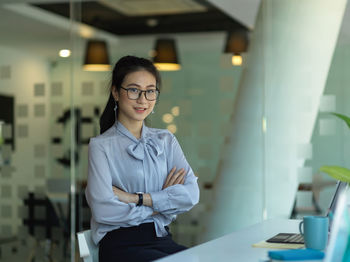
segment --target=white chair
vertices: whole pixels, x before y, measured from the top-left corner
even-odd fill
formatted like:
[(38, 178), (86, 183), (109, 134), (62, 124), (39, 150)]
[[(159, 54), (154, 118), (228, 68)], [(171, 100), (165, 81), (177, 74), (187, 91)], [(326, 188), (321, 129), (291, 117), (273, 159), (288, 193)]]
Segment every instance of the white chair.
[(78, 232), (77, 235), (78, 242), (80, 257), (84, 259), (82, 260), (85, 262), (98, 262), (98, 255), (99, 249), (97, 245), (93, 242), (91, 235), (91, 230), (84, 230), (86, 231)]

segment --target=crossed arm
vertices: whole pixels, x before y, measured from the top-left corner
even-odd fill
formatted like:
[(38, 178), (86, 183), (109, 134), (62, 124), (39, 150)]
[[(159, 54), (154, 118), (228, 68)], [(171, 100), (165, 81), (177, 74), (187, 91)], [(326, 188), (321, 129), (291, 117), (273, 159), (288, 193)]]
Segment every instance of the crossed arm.
[(187, 162), (175, 138), (173, 138), (173, 149), (168, 152), (168, 164), (179, 166), (185, 168), (178, 170), (174, 167), (168, 174), (161, 190), (154, 192), (147, 192), (143, 195), (144, 201), (142, 206), (138, 207), (135, 205), (138, 201), (138, 195), (126, 192), (116, 187), (112, 188), (112, 177), (110, 173), (109, 165), (104, 146), (97, 140), (91, 140), (89, 146), (89, 169), (88, 182), (86, 192), (86, 198), (90, 206), (94, 220), (100, 224), (109, 225), (128, 226), (140, 224), (146, 219), (153, 215), (173, 216), (190, 210), (199, 200), (199, 189), (197, 184), (197, 180)]
[[(162, 189), (164, 189), (173, 185), (180, 184), (184, 184), (186, 172), (183, 168), (176, 170), (176, 167), (173, 167), (167, 177)], [(138, 203), (138, 196), (139, 195), (126, 192), (114, 186), (113, 187), (113, 192), (119, 199), (121, 201), (127, 204), (130, 203)], [(143, 205), (150, 207), (154, 206), (153, 205), (151, 195), (148, 193), (144, 193), (143, 196)]]

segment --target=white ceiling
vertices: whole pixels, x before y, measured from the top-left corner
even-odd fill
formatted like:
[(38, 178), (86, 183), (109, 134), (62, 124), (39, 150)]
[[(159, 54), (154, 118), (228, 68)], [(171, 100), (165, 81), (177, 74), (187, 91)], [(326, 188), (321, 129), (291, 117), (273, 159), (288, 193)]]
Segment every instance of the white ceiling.
[(73, 22), (73, 25), (70, 20), (35, 7), (30, 6), (24, 2), (29, 2), (29, 0), (16, 0), (17, 4), (0, 4), (0, 45), (11, 48), (15, 48), (38, 54), (50, 58), (56, 58), (60, 49), (69, 48), (71, 36), (71, 30), (79, 35), (83, 38), (89, 38), (93, 37), (105, 39), (112, 43), (116, 43), (119, 38), (114, 35), (93, 28), (87, 25)]
[(240, 22), (248, 28), (253, 29), (255, 24), (256, 18), (260, 5), (261, 0), (207, 0), (211, 3), (236, 20)]
[(7, 44), (11, 46), (15, 45), (29, 44), (33, 42), (33, 40), (37, 43), (43, 40), (48, 40), (53, 43), (62, 41), (64, 39), (68, 39), (70, 33), (58, 26), (50, 25), (39, 20), (31, 18), (32, 17), (22, 15), (9, 9), (4, 8), (0, 8), (0, 16), (2, 21), (0, 24), (1, 39), (0, 42), (2, 44)]
[[(27, 16), (22, 15), (0, 6), (0, 15), (1, 19), (0, 28), (0, 45), (11, 48), (15, 48), (41, 54), (44, 56), (52, 56), (52, 50), (56, 50), (61, 47), (67, 47), (69, 43), (69, 31), (63, 29), (59, 27), (43, 23), (39, 20), (33, 19)], [(49, 48), (45, 46), (50, 46)]]

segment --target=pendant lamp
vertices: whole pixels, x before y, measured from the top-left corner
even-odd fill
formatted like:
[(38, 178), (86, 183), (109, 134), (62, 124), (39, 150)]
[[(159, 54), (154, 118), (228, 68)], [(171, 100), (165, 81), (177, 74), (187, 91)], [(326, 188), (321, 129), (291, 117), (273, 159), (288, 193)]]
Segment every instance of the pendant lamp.
[(241, 54), (242, 53), (246, 52), (248, 48), (248, 44), (249, 40), (248, 39), (248, 35), (247, 31), (243, 30), (236, 30), (238, 31), (228, 32), (224, 51), (226, 53), (232, 53), (232, 64), (236, 66), (238, 66), (242, 65), (243, 61)]
[(83, 68), (86, 71), (109, 71), (111, 68), (109, 61), (107, 46), (106, 42), (102, 40), (89, 40), (87, 43), (85, 53), (85, 58)]
[(181, 66), (178, 59), (177, 51), (175, 41), (174, 39), (158, 39), (156, 40), (155, 49), (155, 55), (153, 59), (154, 65), (161, 71), (173, 71), (180, 70)]

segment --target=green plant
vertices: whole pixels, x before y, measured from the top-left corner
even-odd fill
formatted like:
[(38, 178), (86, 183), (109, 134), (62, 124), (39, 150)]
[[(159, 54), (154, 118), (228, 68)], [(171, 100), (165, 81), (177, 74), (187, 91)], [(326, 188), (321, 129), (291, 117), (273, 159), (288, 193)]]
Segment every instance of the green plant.
[[(350, 183), (350, 170), (346, 168), (337, 166), (322, 166), (319, 170), (325, 173), (326, 173), (337, 180), (339, 180), (345, 182)], [(341, 119), (345, 121), (350, 130), (350, 118), (344, 115), (336, 113), (332, 113), (332, 114)]]

